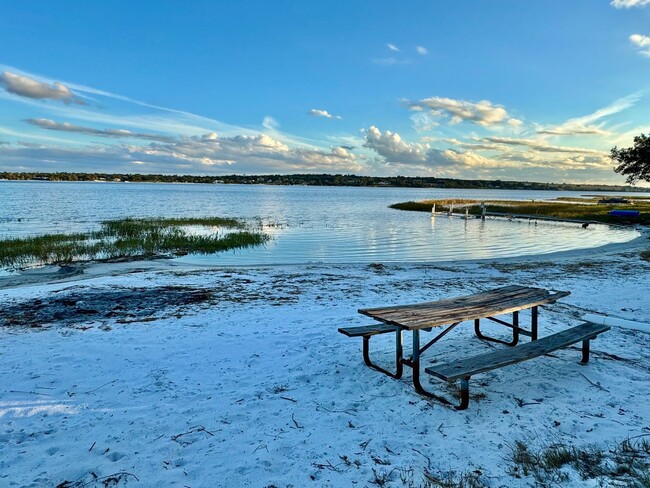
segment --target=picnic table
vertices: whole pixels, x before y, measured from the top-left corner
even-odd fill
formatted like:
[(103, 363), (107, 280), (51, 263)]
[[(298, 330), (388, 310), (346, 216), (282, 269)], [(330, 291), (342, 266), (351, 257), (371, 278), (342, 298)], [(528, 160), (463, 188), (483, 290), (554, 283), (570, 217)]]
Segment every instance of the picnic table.
[[(534, 358), (578, 342), (583, 341), (582, 362), (587, 363), (589, 355), (589, 341), (610, 327), (588, 323), (538, 340), (538, 307), (570, 295), (570, 291), (558, 291), (512, 285), (461, 297), (406, 305), (359, 309), (359, 313), (373, 318), (380, 323), (366, 326), (339, 328), (340, 332), (351, 337), (363, 337), (363, 355), (366, 365), (396, 379), (402, 378), (403, 366), (412, 367), (412, 379), (415, 390), (424, 396), (436, 399), (444, 404), (451, 405), (450, 401), (426, 390), (420, 382), (422, 354), (460, 324), (467, 321), (474, 321), (474, 333), (479, 339), (505, 344), (511, 348), (425, 369), (427, 373), (449, 382), (461, 378), (461, 402), (457, 409), (466, 409), (470, 400), (468, 383), (471, 375)], [(376, 335), (395, 332), (395, 371), (389, 371), (373, 363), (370, 358), (369, 349), (370, 338)], [(480, 330), (483, 318), (511, 329), (512, 337), (508, 342), (485, 334)], [(402, 335), (404, 331), (412, 332), (412, 354), (410, 358), (403, 358)], [(420, 332), (443, 328), (439, 333), (424, 345), (420, 344)], [(531, 309), (530, 329), (526, 329), (520, 326), (519, 312)], [(530, 337), (530, 342), (517, 347), (520, 336)], [(495, 317), (512, 313), (512, 322)]]

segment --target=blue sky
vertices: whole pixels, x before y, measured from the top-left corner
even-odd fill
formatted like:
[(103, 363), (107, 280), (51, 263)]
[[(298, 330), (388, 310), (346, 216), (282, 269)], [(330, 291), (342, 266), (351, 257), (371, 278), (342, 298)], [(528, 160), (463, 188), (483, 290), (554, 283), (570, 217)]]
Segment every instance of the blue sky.
[(0, 171), (81, 171), (204, 174), (313, 172), (513, 179), (517, 180), (622, 183), (607, 155), (611, 146), (630, 147), (634, 135), (650, 132), (650, 0), (440, 1), (385, 2), (355, 1), (300, 2), (296, 1), (178, 2), (89, 2), (3, 2), (0, 17)]

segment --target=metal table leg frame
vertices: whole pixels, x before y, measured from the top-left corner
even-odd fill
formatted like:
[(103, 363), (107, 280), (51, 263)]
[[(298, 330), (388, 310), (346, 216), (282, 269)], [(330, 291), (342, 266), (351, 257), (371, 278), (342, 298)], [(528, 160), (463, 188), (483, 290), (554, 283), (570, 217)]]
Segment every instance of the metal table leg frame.
[(469, 383), (470, 377), (466, 377), (461, 379), (461, 402), (457, 407), (456, 405), (456, 410), (464, 410), (468, 408), (469, 402)]
[(587, 339), (582, 341), (582, 358), (580, 362), (582, 364), (587, 364), (589, 360), (590, 348), (590, 340), (591, 338)]
[(413, 382), (415, 390), (422, 395), (429, 398), (432, 398), (446, 405), (451, 405), (451, 402), (443, 397), (436, 395), (425, 390), (420, 383), (420, 355), (421, 351), (420, 346), (419, 330), (413, 330), (413, 354), (412, 359), (407, 363), (413, 368)]
[(402, 334), (402, 330), (398, 328), (396, 331), (396, 348), (395, 352), (396, 356), (396, 371), (393, 373), (371, 362), (369, 351), (370, 336), (363, 336), (363, 358), (366, 365), (371, 368), (381, 372), (392, 378), (399, 379), (402, 377), (403, 371), (403, 361)]
[(509, 324), (503, 321), (490, 317), (486, 317), (489, 319), (512, 328), (512, 339), (510, 342), (502, 340), (482, 334), (480, 328), (480, 319), (475, 319), (475, 333), (478, 338), (484, 340), (504, 344), (510, 346), (514, 346), (518, 344), (520, 332), (524, 332), (528, 335), (534, 336), (532, 332), (524, 331), (520, 330), (519, 325), (519, 312), (513, 312), (513, 323)]

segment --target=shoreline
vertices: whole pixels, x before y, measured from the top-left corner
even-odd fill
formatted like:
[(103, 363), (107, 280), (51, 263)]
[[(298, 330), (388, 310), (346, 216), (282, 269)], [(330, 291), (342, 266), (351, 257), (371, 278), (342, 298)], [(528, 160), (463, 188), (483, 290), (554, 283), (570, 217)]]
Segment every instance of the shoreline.
[[(650, 186), (646, 187), (640, 186), (558, 183), (526, 182), (512, 180), (499, 180), (500, 185), (488, 186), (473, 184), (457, 186), (455, 181), (486, 183), (495, 180), (456, 180), (452, 178), (443, 178), (439, 180), (455, 182), (450, 185), (426, 186), (373, 183), (375, 184), (349, 184), (317, 183), (313, 182), (313, 178), (332, 177), (338, 176), (333, 174), (311, 174), (285, 175), (271, 174), (269, 175), (225, 175), (205, 176), (181, 175), (190, 178), (203, 178), (210, 181), (137, 181), (126, 180), (120, 181), (108, 180), (77, 180), (0, 178), (0, 182), (57, 183), (66, 183), (153, 184), (229, 185), (290, 186), (321, 187), (326, 188), (336, 187), (361, 188), (413, 189), (418, 190), (475, 190), (520, 191), (593, 192), (630, 194), (645, 193), (650, 194)], [(358, 175), (344, 175), (361, 181), (365, 179), (376, 180), (398, 180), (404, 177), (378, 177)], [(298, 178), (299, 182), (291, 183), (259, 181), (271, 178)], [(420, 181), (423, 177), (405, 177), (408, 180)], [(222, 178), (237, 178), (237, 181), (218, 181)], [(119, 174), (109, 176), (127, 176)], [(434, 180), (438, 179), (425, 177)], [(150, 176), (145, 174), (141, 176)]]

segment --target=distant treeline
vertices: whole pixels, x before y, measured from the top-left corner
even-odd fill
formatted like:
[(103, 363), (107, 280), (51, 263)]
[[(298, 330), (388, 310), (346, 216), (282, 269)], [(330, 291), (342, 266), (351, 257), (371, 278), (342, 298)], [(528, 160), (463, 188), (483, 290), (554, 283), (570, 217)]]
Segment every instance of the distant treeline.
[(470, 180), (428, 177), (378, 177), (336, 174), (253, 175), (236, 175), (212, 176), (145, 174), (79, 173), (23, 173), (5, 172), (0, 174), (0, 179), (13, 180), (79, 181), (142, 182), (224, 184), (257, 184), (280, 185), (333, 186), (439, 188), (476, 189), (542, 190), (613, 191), (621, 192), (646, 191), (649, 189), (626, 186), (587, 184), (525, 182), (501, 180)]

